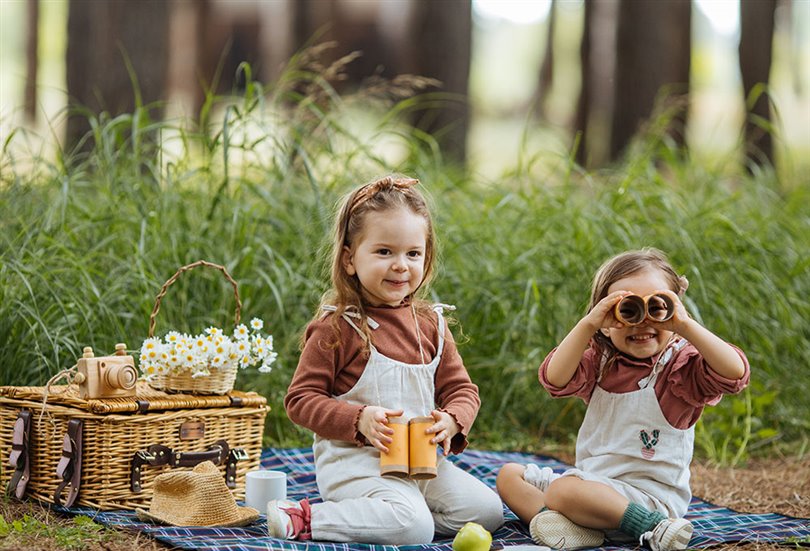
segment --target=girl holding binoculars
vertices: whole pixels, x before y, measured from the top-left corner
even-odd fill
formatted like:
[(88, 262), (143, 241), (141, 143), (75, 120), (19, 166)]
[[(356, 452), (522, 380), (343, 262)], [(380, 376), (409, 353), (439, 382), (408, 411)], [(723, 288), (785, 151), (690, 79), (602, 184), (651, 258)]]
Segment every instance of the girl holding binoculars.
[(686, 549), (692, 534), (692, 524), (683, 518), (691, 498), (689, 465), (693, 454), (694, 426), (706, 405), (716, 405), (724, 394), (739, 393), (749, 382), (749, 366), (743, 351), (727, 343), (689, 317), (680, 299), (689, 283), (675, 272), (662, 251), (651, 248), (621, 253), (604, 263), (594, 277), (588, 312), (545, 359), (539, 369), (539, 380), (553, 397), (577, 396), (589, 404), (577, 438), (575, 467), (560, 474), (532, 465), (506, 464), (499, 473), (496, 485), (503, 500), (529, 526), (533, 541), (549, 547), (571, 549), (601, 546), (606, 537), (616, 540), (631, 539), (656, 551)]
[[(453, 535), (468, 522), (477, 522), (492, 532), (503, 524), (503, 505), (495, 492), (444, 456), (462, 452), (467, 445), (467, 436), (480, 406), (478, 388), (471, 380), (442, 314), (442, 305), (430, 305), (422, 296), (436, 266), (436, 239), (432, 216), (416, 179), (391, 174), (355, 188), (343, 198), (333, 229), (331, 287), (305, 333), (301, 357), (285, 398), (286, 413), (292, 421), (315, 432), (313, 449), (316, 479), (322, 502), (269, 501), (267, 508), (268, 534), (285, 539), (372, 543), (394, 545), (431, 543), (435, 534)], [(394, 417), (409, 420), (428, 417), (427, 427), (421, 427), (421, 447), (434, 462), (433, 479), (381, 476), (381, 455), (394, 446)], [(445, 451), (437, 458), (436, 445)], [(426, 437), (434, 447), (425, 446)]]

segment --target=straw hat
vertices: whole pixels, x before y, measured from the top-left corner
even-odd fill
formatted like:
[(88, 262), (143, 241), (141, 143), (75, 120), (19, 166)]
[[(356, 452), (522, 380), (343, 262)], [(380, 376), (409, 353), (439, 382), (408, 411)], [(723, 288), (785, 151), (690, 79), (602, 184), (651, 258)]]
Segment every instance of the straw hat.
[(149, 510), (136, 509), (137, 516), (142, 520), (150, 520), (177, 526), (242, 526), (250, 523), (259, 517), (258, 511), (252, 508), (238, 506), (221, 473), (211, 461), (206, 461), (199, 464), (191, 471), (166, 472), (157, 476), (154, 482), (154, 491)]

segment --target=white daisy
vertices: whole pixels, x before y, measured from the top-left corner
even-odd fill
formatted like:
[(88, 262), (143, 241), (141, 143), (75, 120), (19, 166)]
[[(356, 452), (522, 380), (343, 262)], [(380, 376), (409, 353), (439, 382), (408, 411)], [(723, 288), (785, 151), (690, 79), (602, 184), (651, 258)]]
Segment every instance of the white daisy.
[(269, 373), (272, 371), (272, 367), (264, 362), (257, 370), (261, 373)]
[(247, 339), (249, 336), (249, 332), (247, 327), (243, 324), (239, 324), (234, 331), (234, 338), (238, 340)]

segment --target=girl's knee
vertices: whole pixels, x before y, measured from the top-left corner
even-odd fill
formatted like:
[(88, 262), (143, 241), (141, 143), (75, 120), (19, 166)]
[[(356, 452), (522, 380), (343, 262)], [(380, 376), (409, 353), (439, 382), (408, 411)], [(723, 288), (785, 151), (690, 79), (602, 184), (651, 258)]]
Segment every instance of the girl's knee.
[(419, 512), (414, 510), (413, 514), (402, 519), (402, 522), (398, 528), (397, 534), (391, 543), (396, 545), (411, 544), (428, 544), (433, 541), (435, 528), (433, 517), (426, 508), (423, 512), (420, 508)]
[(515, 463), (506, 463), (501, 468), (498, 473), (496, 480), (496, 486), (500, 494), (501, 493), (516, 481), (522, 480), (525, 467), (522, 465)]
[(497, 495), (493, 493), (492, 498), (485, 501), (480, 504), (479, 515), (477, 522), (490, 532), (494, 532), (503, 525), (504, 521), (503, 508), (503, 503)]
[(548, 487), (544, 495), (546, 506), (550, 509), (564, 513), (568, 509), (572, 502), (572, 498), (575, 492), (573, 487), (581, 480), (575, 477), (570, 476), (560, 478), (551, 482)]

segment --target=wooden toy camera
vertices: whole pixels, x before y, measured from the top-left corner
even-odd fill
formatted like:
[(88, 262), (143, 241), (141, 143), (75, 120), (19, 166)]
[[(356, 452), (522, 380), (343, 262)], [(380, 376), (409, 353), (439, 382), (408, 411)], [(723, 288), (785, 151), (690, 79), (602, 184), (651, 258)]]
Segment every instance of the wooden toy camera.
[(91, 347), (84, 347), (82, 357), (77, 362), (78, 373), (76, 380), (80, 387), (80, 395), (82, 399), (109, 398), (135, 396), (135, 388), (138, 376), (135, 366), (134, 358), (126, 353), (126, 344), (120, 343), (115, 345), (115, 353), (111, 356), (95, 357)]
[(653, 322), (663, 322), (672, 318), (675, 311), (675, 305), (672, 299), (668, 296), (664, 294), (654, 294), (643, 297), (633, 294), (631, 294), (620, 300), (614, 307), (614, 315), (617, 320), (626, 325), (638, 325), (648, 319)]

